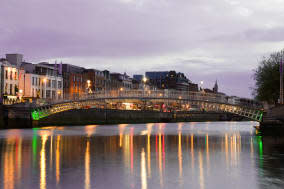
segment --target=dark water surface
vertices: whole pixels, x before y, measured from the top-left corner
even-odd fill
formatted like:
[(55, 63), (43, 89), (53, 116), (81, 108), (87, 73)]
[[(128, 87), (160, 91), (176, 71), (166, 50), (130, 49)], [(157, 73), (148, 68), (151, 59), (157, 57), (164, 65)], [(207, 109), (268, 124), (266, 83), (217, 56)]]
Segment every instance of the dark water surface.
[(140, 188), (144, 189), (149, 188), (157, 189), (162, 188), (176, 189), (181, 188), (271, 188), (284, 188), (284, 143), (282, 138), (256, 136), (254, 126), (258, 124), (254, 122), (206, 122), (202, 123), (178, 123), (113, 125), (101, 126), (96, 125), (72, 127), (47, 127), (38, 129), (0, 130), (0, 188), (8, 189), (21, 188), (38, 188), (42, 189), (49, 188), (113, 188), (117, 189)]

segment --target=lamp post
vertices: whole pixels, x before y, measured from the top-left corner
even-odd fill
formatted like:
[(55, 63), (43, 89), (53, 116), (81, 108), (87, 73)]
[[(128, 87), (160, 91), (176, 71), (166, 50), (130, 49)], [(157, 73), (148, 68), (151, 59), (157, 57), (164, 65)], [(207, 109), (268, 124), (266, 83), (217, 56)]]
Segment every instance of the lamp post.
[(42, 98), (46, 98), (46, 84), (47, 80), (45, 77), (43, 80), (43, 87), (42, 92), (43, 90), (42, 97)]
[(203, 87), (204, 81), (200, 81), (202, 91), (204, 91)]
[(283, 59), (281, 54), (280, 65), (280, 71), (279, 69), (280, 73), (280, 104), (283, 104), (284, 102), (284, 101), (283, 97), (284, 99), (283, 94)]
[(142, 80), (144, 84), (143, 87), (143, 93), (145, 97), (145, 92), (146, 86), (147, 78), (144, 76)]
[(91, 81), (89, 80), (87, 80), (87, 90), (88, 92), (86, 93), (90, 93), (90, 89)]

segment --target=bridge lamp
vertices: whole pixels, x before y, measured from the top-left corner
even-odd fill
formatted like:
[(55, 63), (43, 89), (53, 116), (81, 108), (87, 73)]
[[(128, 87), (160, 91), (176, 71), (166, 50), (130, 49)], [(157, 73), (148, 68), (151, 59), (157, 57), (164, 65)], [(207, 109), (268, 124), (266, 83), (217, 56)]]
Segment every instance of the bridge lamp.
[(46, 83), (47, 79), (45, 78), (44, 77), (43, 82)]
[(160, 93), (159, 95), (161, 98), (162, 94), (162, 93)]
[(22, 94), (23, 92), (22, 88), (21, 90), (20, 88), (19, 93)]
[(183, 97), (179, 96), (179, 100), (180, 99)]
[(120, 87), (120, 91), (123, 91), (125, 89), (121, 88)]

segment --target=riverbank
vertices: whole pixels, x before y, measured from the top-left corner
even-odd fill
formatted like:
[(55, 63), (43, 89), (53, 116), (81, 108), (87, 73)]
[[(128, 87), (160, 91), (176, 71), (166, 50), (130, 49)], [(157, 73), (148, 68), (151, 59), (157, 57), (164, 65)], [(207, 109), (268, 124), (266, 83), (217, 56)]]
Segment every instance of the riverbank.
[(279, 105), (277, 106), (272, 108), (268, 110), (268, 112), (264, 115), (263, 120), (260, 124), (259, 130), (262, 134), (263, 135), (276, 135), (283, 136), (284, 134), (284, 107), (283, 105)]
[(110, 124), (151, 123), (164, 122), (162, 123), (177, 122), (193, 122), (216, 121), (236, 121), (245, 120), (244, 118), (229, 113), (217, 112), (202, 112), (198, 111), (194, 112), (169, 112), (147, 111), (122, 110), (102, 109), (75, 109), (68, 111), (62, 112), (43, 118), (38, 121), (33, 121), (27, 118), (29, 116), (25, 116), (26, 118), (17, 117), (10, 119), (4, 117), (4, 124), (1, 128), (5, 129), (10, 128), (28, 128), (45, 126), (49, 126), (80, 125), (90, 125), (97, 124), (101, 125), (106, 124)]

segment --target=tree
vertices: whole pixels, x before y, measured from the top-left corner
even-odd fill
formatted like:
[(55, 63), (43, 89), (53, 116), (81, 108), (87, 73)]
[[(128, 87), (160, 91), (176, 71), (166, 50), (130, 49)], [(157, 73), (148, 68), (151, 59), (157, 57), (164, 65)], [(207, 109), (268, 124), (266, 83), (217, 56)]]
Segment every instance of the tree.
[(256, 85), (252, 93), (255, 98), (260, 101), (265, 101), (269, 103), (277, 103), (278, 99), (279, 99), (280, 87), (280, 70), (279, 68), (281, 59), (282, 57), (284, 62), (284, 50), (282, 50), (282, 51), (274, 53), (269, 56), (269, 58), (265, 58), (265, 57), (260, 61), (259, 65), (255, 71), (254, 69), (254, 73), (253, 77), (256, 82)]

